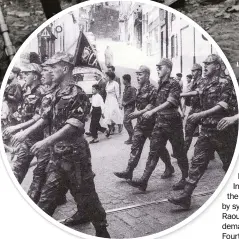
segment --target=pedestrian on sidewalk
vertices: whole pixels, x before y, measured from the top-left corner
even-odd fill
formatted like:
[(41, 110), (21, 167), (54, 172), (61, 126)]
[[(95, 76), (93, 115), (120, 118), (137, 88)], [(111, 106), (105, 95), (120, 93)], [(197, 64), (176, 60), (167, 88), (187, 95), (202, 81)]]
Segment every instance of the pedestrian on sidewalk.
[(123, 83), (125, 86), (122, 102), (122, 107), (124, 107), (124, 121), (123, 121), (125, 129), (127, 130), (129, 137), (129, 139), (123, 143), (127, 144), (132, 144), (133, 131), (134, 131), (131, 119), (128, 116), (135, 110), (136, 92), (137, 91), (135, 87), (131, 86), (131, 77), (129, 74), (125, 74), (123, 77)]
[(105, 108), (104, 102), (102, 97), (99, 93), (99, 86), (100, 85), (96, 84), (92, 86), (92, 91), (93, 95), (92, 98), (91, 115), (90, 132), (85, 134), (89, 135), (89, 134), (91, 135), (93, 139), (89, 142), (90, 144), (99, 142), (98, 135), (98, 131), (102, 132), (103, 134), (106, 130), (106, 128), (102, 127), (101, 128), (100, 121), (101, 117), (104, 118), (104, 106)]
[[(121, 100), (121, 92), (122, 94), (121, 88), (122, 90), (120, 78), (119, 76), (118, 78), (115, 72), (115, 67), (113, 66), (108, 66), (108, 71), (111, 72), (115, 73), (115, 76), (114, 81), (116, 81), (119, 85), (119, 96)], [(123, 129), (123, 124), (119, 124), (117, 125), (118, 127), (118, 132), (121, 133)], [(113, 134), (115, 131), (115, 127), (113, 127)]]
[(109, 66), (113, 66), (113, 53), (110, 47), (108, 46), (107, 46), (104, 53), (105, 57), (105, 64), (106, 68)]
[(108, 126), (108, 128), (106, 136), (109, 136), (113, 131), (114, 125), (117, 124), (123, 124), (123, 116), (120, 109), (120, 102), (119, 89), (119, 85), (115, 80), (114, 82), (115, 74), (112, 72), (106, 72), (107, 79), (108, 81), (106, 87), (106, 92), (107, 94), (105, 104), (105, 109), (104, 113), (105, 118), (104, 120), (105, 122)]

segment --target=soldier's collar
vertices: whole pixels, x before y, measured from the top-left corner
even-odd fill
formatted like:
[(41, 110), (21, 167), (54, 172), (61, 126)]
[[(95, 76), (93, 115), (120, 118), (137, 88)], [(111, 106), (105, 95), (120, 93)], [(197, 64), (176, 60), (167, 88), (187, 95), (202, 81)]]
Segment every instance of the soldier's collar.
[(138, 89), (141, 91), (143, 89), (148, 88), (149, 84), (150, 86), (150, 81), (146, 81), (144, 85)]
[(215, 84), (218, 84), (219, 82), (219, 76), (215, 76), (210, 80), (207, 78), (206, 77), (207, 82), (205, 87), (208, 88)]
[(161, 86), (164, 84), (168, 83), (169, 81), (170, 83), (170, 77), (169, 77), (159, 80), (158, 85)]

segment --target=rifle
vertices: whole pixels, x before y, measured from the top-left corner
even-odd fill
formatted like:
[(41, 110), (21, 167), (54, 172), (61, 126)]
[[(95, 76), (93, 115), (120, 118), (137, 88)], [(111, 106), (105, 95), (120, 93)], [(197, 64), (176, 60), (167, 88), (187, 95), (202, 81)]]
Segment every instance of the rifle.
[(0, 0), (0, 33), (2, 34), (4, 42), (5, 48), (5, 52), (8, 57), (9, 57), (10, 61), (12, 60), (16, 52), (16, 50), (14, 46), (13, 46), (9, 36), (9, 32), (7, 24), (5, 22), (4, 15), (3, 17), (2, 6), (3, 2), (4, 1)]

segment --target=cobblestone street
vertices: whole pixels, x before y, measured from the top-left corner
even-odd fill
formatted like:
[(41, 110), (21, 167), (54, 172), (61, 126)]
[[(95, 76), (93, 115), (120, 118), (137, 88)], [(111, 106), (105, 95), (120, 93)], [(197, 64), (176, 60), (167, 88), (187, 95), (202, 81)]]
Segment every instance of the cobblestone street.
[[(95, 180), (96, 188), (102, 203), (107, 212), (107, 218), (109, 225), (109, 231), (113, 238), (129, 238), (143, 236), (150, 234), (156, 233), (171, 227), (185, 219), (203, 205), (220, 183), (224, 175), (221, 162), (218, 157), (210, 163), (207, 171), (201, 180), (199, 185), (196, 189), (192, 202), (192, 208), (189, 212), (181, 210), (180, 207), (174, 206), (167, 202), (168, 196), (174, 193), (171, 189), (173, 184), (180, 179), (180, 175), (176, 160), (172, 158), (173, 165), (176, 171), (173, 177), (169, 179), (159, 179), (164, 170), (162, 161), (160, 161), (155, 171), (150, 179), (146, 192), (142, 192), (137, 189), (133, 188), (124, 181), (122, 181), (113, 175), (113, 171), (119, 171), (125, 169), (129, 155), (130, 147), (122, 143), (127, 137), (126, 133), (124, 130), (121, 134), (116, 134), (107, 139), (103, 135), (99, 135), (100, 139), (100, 143), (91, 145), (92, 159), (93, 169), (96, 174)], [(65, 205), (58, 207), (54, 215), (55, 219), (60, 221), (74, 214), (76, 207), (75, 202), (68, 191), (67, 198), (67, 202)], [(134, 176), (136, 178), (140, 177), (143, 172), (149, 149), (149, 141), (147, 141), (138, 166), (135, 171)], [(72, 228), (94, 236), (94, 228), (90, 223)], [(24, 189), (27, 190), (31, 181), (33, 167), (23, 182)], [(189, 153), (189, 158), (191, 158), (193, 151), (192, 147)], [(168, 150), (172, 153), (171, 146), (167, 145)]]

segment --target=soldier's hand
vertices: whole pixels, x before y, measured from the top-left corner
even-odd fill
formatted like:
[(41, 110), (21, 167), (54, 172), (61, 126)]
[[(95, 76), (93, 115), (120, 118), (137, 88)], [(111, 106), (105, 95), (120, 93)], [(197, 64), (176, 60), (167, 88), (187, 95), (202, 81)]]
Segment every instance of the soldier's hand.
[(233, 117), (226, 117), (222, 119), (221, 119), (218, 124), (217, 127), (218, 131), (219, 129), (220, 131), (225, 129), (229, 126), (235, 123), (235, 121)]
[(196, 122), (200, 120), (202, 116), (201, 115), (200, 113), (194, 113), (188, 117), (188, 121), (191, 122)]
[(30, 152), (34, 154), (35, 155), (37, 155), (42, 151), (46, 150), (49, 146), (47, 143), (48, 142), (44, 140), (40, 140), (42, 141), (39, 141), (32, 146), (30, 150)]
[(8, 127), (3, 131), (3, 135), (8, 136), (14, 133), (15, 133), (16, 129), (14, 126), (10, 126)]
[(26, 133), (23, 131), (21, 131), (19, 132), (14, 135), (13, 135), (12, 139), (12, 143), (14, 146), (17, 142), (22, 143), (27, 137)]
[(136, 112), (133, 112), (128, 115), (128, 119), (133, 119), (137, 118), (140, 114), (138, 111), (134, 111)]
[(148, 111), (143, 114), (143, 118), (147, 119), (151, 117), (153, 114), (153, 112), (152, 111)]

